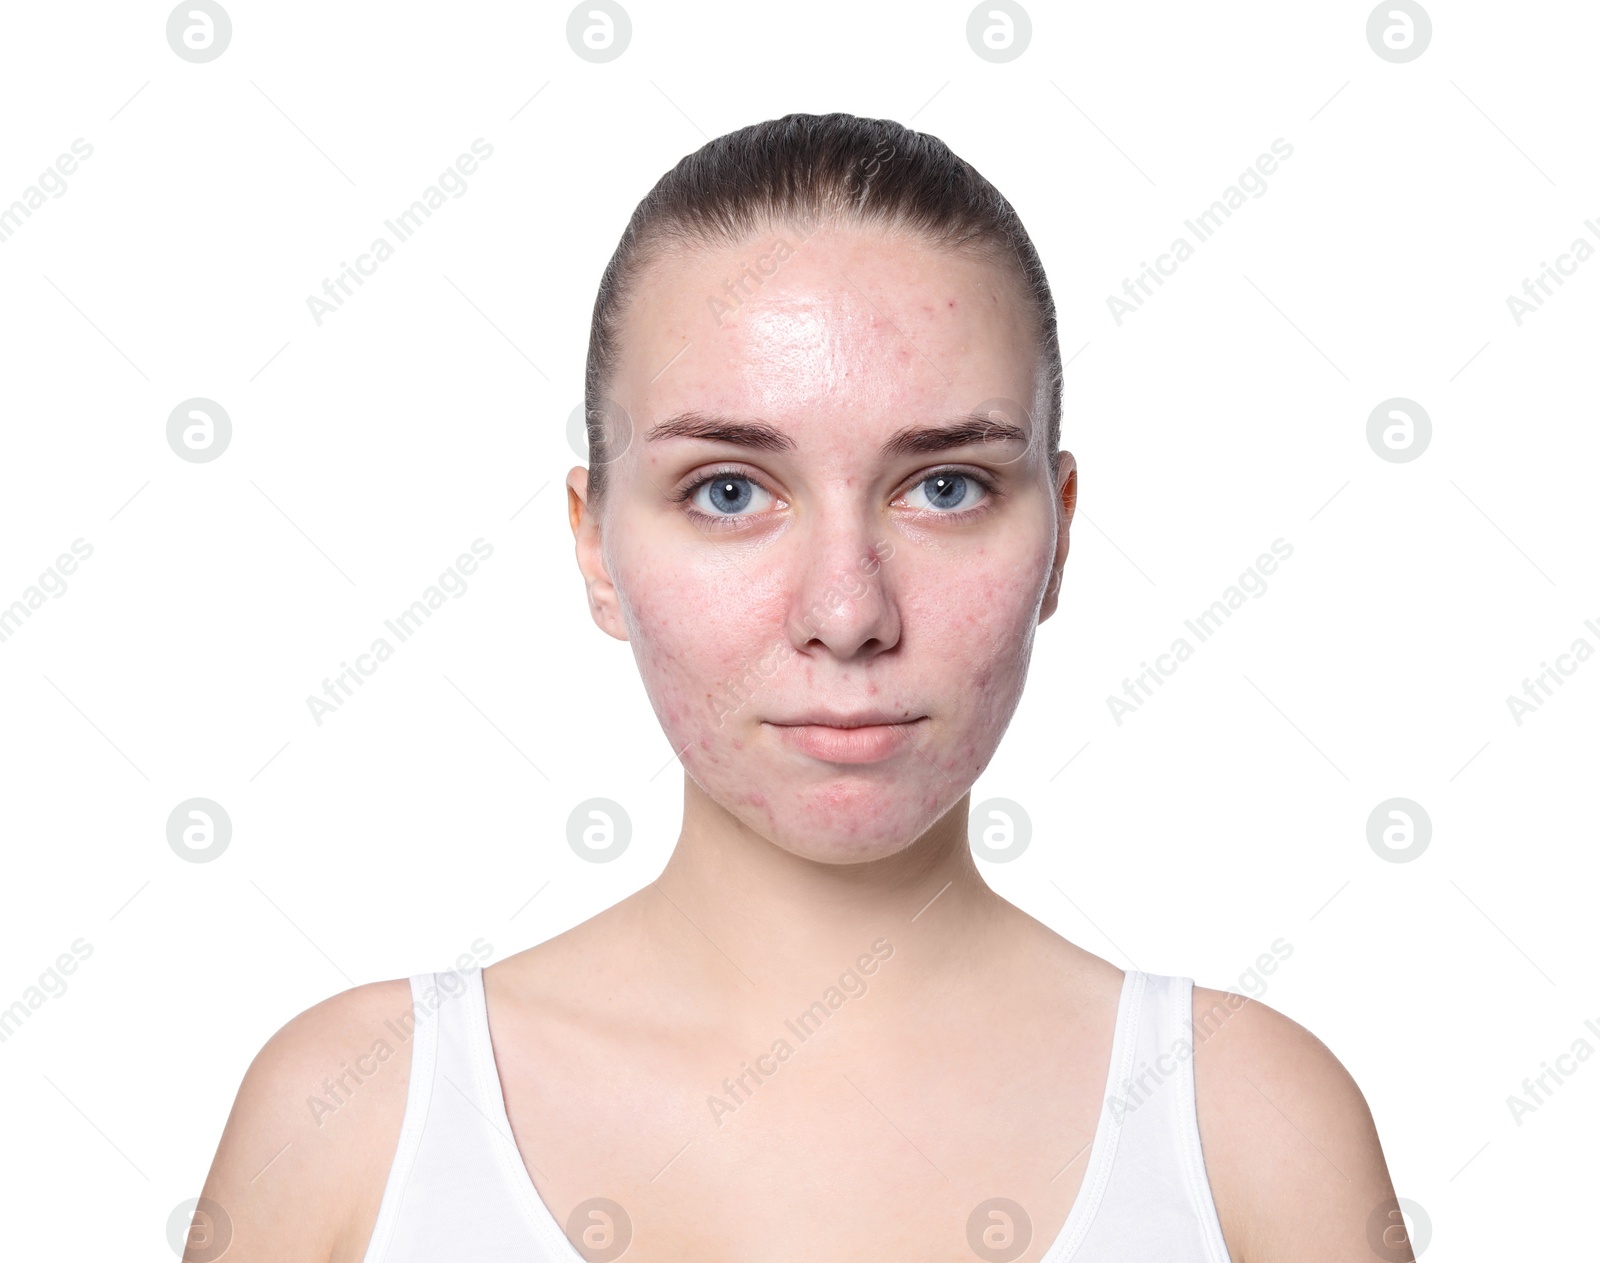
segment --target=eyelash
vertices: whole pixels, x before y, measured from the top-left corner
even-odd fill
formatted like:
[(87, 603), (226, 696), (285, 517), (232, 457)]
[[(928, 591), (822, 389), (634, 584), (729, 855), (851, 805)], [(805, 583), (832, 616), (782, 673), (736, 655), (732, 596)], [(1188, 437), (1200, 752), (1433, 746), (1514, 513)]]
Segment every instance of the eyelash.
[[(732, 467), (723, 467), (706, 474), (672, 495), (672, 502), (685, 505), (684, 515), (716, 527), (735, 526), (746, 522), (755, 515), (704, 514), (688, 503), (700, 488), (721, 478), (746, 480), (774, 495), (761, 481), (745, 470)], [(971, 469), (955, 466), (932, 468), (909, 485), (914, 487), (941, 475), (959, 475), (976, 483), (985, 492), (985, 499), (973, 508), (949, 512), (920, 510), (926, 514), (953, 521), (963, 521), (989, 510), (1002, 493), (992, 479)]]

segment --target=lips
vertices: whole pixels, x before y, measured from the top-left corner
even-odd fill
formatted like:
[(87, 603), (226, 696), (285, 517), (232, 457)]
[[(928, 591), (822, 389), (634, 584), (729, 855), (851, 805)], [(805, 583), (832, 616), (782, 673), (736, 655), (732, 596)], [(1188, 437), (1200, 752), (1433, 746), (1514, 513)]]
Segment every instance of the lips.
[(834, 715), (815, 723), (806, 718), (795, 721), (768, 721), (783, 742), (790, 748), (820, 761), (842, 764), (865, 764), (885, 761), (910, 749), (914, 734), (927, 717), (898, 721), (884, 721), (876, 714), (860, 713), (846, 716)]

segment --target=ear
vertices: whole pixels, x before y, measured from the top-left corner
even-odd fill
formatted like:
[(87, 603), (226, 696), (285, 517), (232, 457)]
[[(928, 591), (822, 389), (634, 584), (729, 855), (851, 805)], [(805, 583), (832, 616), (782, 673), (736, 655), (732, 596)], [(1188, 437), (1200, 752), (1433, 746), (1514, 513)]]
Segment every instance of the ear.
[(588, 469), (576, 465), (566, 477), (569, 522), (574, 533), (577, 562), (584, 579), (590, 613), (597, 626), (617, 640), (629, 640), (616, 592), (605, 563), (599, 519), (588, 503), (589, 487)]
[(1072, 453), (1059, 450), (1056, 454), (1056, 465), (1054, 481), (1057, 514), (1057, 543), (1048, 584), (1039, 617), (1040, 623), (1052, 615), (1057, 607), (1064, 569), (1070, 546), (1070, 527), (1076, 504), (1077, 489), (1076, 462)]

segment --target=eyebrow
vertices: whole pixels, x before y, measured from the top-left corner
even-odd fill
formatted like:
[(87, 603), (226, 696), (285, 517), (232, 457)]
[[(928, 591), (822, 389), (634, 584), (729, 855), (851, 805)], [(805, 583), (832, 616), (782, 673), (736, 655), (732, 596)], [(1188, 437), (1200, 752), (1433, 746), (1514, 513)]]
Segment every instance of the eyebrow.
[[(1027, 431), (1009, 422), (973, 414), (926, 426), (907, 426), (895, 432), (881, 445), (880, 454), (887, 457), (938, 452), (984, 442), (1027, 443)], [(675, 438), (690, 438), (719, 442), (758, 450), (779, 452), (792, 451), (796, 445), (788, 435), (768, 423), (688, 410), (652, 426), (646, 434), (646, 443)]]

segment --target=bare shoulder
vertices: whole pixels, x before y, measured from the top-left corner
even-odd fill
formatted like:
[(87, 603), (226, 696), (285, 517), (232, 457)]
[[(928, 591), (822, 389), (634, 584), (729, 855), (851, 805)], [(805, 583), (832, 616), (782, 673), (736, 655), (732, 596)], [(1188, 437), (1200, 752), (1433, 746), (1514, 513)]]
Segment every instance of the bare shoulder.
[[(1393, 1188), (1370, 1109), (1357, 1084), (1330, 1049), (1310, 1031), (1268, 1005), (1236, 994), (1196, 986), (1193, 992), (1196, 1106), (1206, 1167), (1225, 1238), (1235, 1263), (1372, 1263), (1376, 1252), (1368, 1235), (1394, 1201)], [(1404, 1246), (1376, 1254), (1385, 1263), (1409, 1263), (1413, 1255)]]
[(230, 1233), (226, 1254), (231, 1263), (356, 1263), (365, 1251), (399, 1135), (409, 1075), (412, 1008), (409, 980), (402, 978), (359, 985), (327, 998), (290, 1019), (266, 1041), (245, 1072), (205, 1182), (187, 1259), (215, 1257), (220, 1240), (208, 1244), (199, 1230)]

